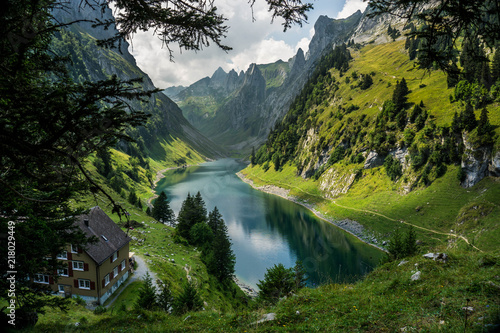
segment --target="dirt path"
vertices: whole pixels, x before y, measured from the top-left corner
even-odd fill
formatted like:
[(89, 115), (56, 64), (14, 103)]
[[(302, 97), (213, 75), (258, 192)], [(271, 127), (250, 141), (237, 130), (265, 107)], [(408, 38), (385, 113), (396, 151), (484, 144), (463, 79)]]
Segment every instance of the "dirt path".
[(133, 282), (139, 280), (144, 280), (147, 272), (151, 276), (153, 285), (158, 288), (156, 281), (156, 274), (151, 271), (147, 266), (146, 262), (139, 256), (135, 255), (135, 259), (137, 263), (137, 269), (129, 277), (126, 282), (122, 285), (118, 291), (114, 293), (110, 302), (105, 307), (108, 308), (113, 305), (113, 304), (120, 294)]
[[(294, 197), (289, 194), (289, 190), (272, 185), (256, 186), (251, 179), (248, 178), (240, 172), (236, 175), (243, 181), (247, 183), (256, 189), (272, 194), (277, 195), (291, 201), (298, 203), (312, 211), (317, 216), (329, 222), (338, 226), (334, 221), (326, 218), (313, 209), (313, 205), (300, 202)], [(419, 226), (399, 219), (395, 219), (374, 211), (359, 209), (338, 204), (335, 200), (330, 200), (336, 206), (345, 209), (373, 214), (394, 222), (399, 222), (414, 227), (418, 229), (437, 234), (461, 239), (478, 251), (484, 252), (474, 245), (470, 243), (466, 237), (452, 233), (447, 233)], [(288, 187), (294, 188), (306, 194), (326, 200), (328, 199), (308, 192), (302, 189), (292, 185), (284, 184)], [(267, 182), (258, 176), (252, 176), (265, 183)], [(281, 181), (275, 181), (279, 184), (283, 184)], [(351, 233), (350, 231), (339, 226), (341, 228)], [(358, 235), (354, 235), (363, 241)], [(267, 191), (267, 187), (272, 190)], [(274, 189), (270, 188), (274, 187)]]

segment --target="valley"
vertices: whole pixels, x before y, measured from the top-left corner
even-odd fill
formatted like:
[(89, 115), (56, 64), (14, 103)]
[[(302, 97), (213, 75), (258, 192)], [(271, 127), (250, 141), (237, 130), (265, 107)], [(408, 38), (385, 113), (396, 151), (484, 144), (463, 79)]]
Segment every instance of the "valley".
[[(139, 30), (154, 27), (171, 57), (170, 38), (183, 48), (200, 52), (210, 42), (227, 51), (221, 41), (223, 20), (208, 9), (206, 1), (174, 2), (178, 12), (148, 3), (140, 5), (112, 1), (91, 5), (72, 0), (63, 4), (50, 0), (47, 5), (22, 3), (11, 9), (3, 24), (16, 33), (26, 32), (24, 11), (35, 10), (34, 18), (47, 27), (32, 43), (5, 41), (0, 62), (6, 69), (0, 88), (2, 143), (0, 202), (2, 234), (16, 236), (16, 297), (8, 296), (9, 281), (3, 281), (0, 303), (4, 320), (14, 299), (18, 325), (8, 330), (30, 332), (207, 332), (328, 332), (494, 332), (500, 328), (500, 49), (494, 30), (472, 39), (468, 30), (452, 38), (429, 39), (422, 15), (407, 21), (390, 12), (376, 13), (376, 6), (384, 2), (372, 0), (364, 12), (358, 10), (339, 20), (319, 14), (305, 48), (296, 48), (292, 57), (265, 64), (252, 63), (244, 70), (223, 70), (223, 62), (213, 74), (191, 84), (159, 90), (131, 53), (130, 37)], [(127, 270), (134, 280), (101, 303), (99, 294), (118, 273), (77, 278), (77, 274), (88, 274), (89, 264), (74, 260), (79, 252), (92, 253), (96, 243), (110, 244), (104, 233), (85, 240), (72, 221), (99, 206), (125, 236), (129, 255), (138, 261)], [(61, 294), (57, 277), (74, 277), (74, 285)], [(433, 13), (433, 5), (416, 1), (414, 13)], [(97, 300), (84, 297), (97, 286)], [(466, 9), (484, 10), (473, 0)], [(192, 29), (172, 24), (178, 19)], [(166, 14), (181, 16), (164, 21)], [(147, 271), (155, 278), (147, 281)]]

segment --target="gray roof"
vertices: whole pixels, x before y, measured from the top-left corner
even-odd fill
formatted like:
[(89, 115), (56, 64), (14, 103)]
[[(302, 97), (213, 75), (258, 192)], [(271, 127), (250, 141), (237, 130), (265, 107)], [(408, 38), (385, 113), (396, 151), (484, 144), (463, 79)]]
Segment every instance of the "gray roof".
[[(94, 236), (98, 238), (97, 243), (89, 244), (86, 247), (85, 251), (96, 263), (100, 265), (107, 259), (113, 255), (113, 253), (125, 246), (131, 239), (126, 233), (122, 231), (118, 225), (99, 207), (95, 207), (91, 208), (89, 213), (81, 215), (77, 218), (75, 223), (84, 231), (88, 237)], [(88, 219), (88, 226), (84, 223)]]

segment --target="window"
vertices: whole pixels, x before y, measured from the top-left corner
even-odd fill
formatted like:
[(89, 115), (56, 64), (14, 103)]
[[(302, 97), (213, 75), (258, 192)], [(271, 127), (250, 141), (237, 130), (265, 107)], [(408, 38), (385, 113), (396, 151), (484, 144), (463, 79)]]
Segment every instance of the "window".
[(125, 268), (125, 264), (126, 266), (125, 260), (122, 260), (121, 265), (121, 270), (124, 270)]
[(64, 293), (65, 291), (64, 285), (59, 284), (58, 286), (58, 290), (60, 293)]
[(90, 291), (90, 280), (82, 279), (78, 279), (78, 284), (80, 289), (89, 289)]
[(71, 244), (71, 252), (74, 253), (78, 253), (79, 251), (79, 247), (75, 245)]
[(105, 285), (104, 283), (105, 286), (109, 284), (110, 280), (109, 274), (107, 274), (104, 279), (105, 281)]
[(49, 284), (49, 275), (41, 274), (35, 274), (34, 281), (34, 282), (38, 283)]
[(112, 262), (116, 261), (118, 256), (116, 251), (113, 255), (112, 260)]
[(82, 261), (73, 261), (72, 264), (73, 270), (78, 270), (83, 271), (84, 269), (84, 262)]
[(62, 253), (57, 254), (56, 258), (58, 259), (67, 260), (67, 251), (63, 250), (65, 251), (60, 252)]
[(118, 266), (116, 266), (113, 270), (113, 276), (114, 278), (118, 276)]
[(68, 273), (68, 269), (66, 268), (62, 269), (58, 269), (57, 271), (57, 274), (60, 276), (67, 276), (65, 277), (69, 276)]

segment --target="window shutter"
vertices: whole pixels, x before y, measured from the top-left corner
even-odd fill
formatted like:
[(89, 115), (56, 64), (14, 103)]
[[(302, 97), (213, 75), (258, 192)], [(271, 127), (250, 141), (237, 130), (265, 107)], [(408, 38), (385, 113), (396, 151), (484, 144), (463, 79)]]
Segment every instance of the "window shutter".
[(102, 282), (102, 286), (104, 289), (105, 285), (105, 279), (103, 279)]
[(54, 281), (52, 276), (49, 276), (49, 284), (54, 284)]
[(75, 288), (79, 288), (78, 280), (76, 279), (74, 279), (74, 286)]
[(72, 260), (72, 253), (70, 252), (67, 253), (67, 258), (68, 260)]
[(84, 263), (84, 271), (89, 271), (89, 267), (88, 263)]
[(84, 252), (83, 251), (83, 250), (79, 245), (77, 248), (77, 252), (80, 253)]
[(117, 259), (119, 256), (119, 249), (117, 252)]
[(68, 275), (69, 277), (73, 277), (73, 275), (72, 262), (68, 262)]
[(122, 266), (120, 262), (120, 265), (118, 267), (118, 272), (121, 272), (121, 266)]
[(90, 288), (91, 290), (95, 290), (95, 283), (96, 282), (92, 281), (90, 283)]
[(110, 258), (110, 263), (114, 262), (113, 261), (113, 254)]
[(111, 281), (114, 277), (114, 273), (113, 270), (110, 274), (110, 279)]

